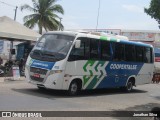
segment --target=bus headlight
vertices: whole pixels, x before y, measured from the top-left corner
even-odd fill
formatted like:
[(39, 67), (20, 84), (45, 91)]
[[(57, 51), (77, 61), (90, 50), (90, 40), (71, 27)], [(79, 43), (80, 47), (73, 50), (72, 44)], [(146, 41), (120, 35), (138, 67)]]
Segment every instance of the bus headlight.
[(49, 74), (50, 75), (58, 73), (62, 73), (64, 71), (60, 70), (51, 70)]

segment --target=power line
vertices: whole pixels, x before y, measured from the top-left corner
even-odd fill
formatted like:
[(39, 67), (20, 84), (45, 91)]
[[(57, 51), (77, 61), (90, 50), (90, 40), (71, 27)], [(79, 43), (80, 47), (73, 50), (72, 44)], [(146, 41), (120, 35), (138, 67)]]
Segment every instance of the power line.
[(8, 6), (13, 7), (15, 8), (16, 6), (6, 3), (2, 1), (0, 1), (0, 3), (4, 4)]

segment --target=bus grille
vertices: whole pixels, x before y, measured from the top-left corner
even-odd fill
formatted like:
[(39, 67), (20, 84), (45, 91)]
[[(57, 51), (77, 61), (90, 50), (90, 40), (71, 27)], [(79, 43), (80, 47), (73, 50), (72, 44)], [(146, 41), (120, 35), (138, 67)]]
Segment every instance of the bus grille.
[(43, 82), (44, 78), (39, 78), (32, 76), (29, 77), (34, 81), (41, 82)]
[(30, 72), (35, 73), (41, 74), (42, 75), (46, 75), (47, 71), (48, 70), (37, 68), (31, 67), (30, 70)]

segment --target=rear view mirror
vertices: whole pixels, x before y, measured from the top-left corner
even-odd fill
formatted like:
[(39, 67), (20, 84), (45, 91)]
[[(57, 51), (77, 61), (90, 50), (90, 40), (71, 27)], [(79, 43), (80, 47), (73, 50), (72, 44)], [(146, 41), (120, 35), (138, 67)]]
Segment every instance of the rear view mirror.
[(76, 48), (80, 48), (81, 44), (81, 40), (76, 40), (75, 47)]

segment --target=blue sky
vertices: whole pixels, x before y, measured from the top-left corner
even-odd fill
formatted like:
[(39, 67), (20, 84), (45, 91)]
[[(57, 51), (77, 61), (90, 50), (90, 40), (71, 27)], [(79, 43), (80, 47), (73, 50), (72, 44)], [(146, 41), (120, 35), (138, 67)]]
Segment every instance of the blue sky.
[[(100, 9), (99, 22), (98, 28), (101, 29), (123, 29), (144, 30), (159, 30), (158, 27), (158, 23), (153, 19), (149, 16), (142, 11), (144, 11), (144, 7), (149, 7), (150, 1), (151, 0), (101, 0), (101, 5)], [(59, 0), (57, 3), (62, 5), (65, 11), (65, 13), (62, 17), (62, 22), (66, 30), (67, 29), (92, 29), (96, 28), (98, 10), (98, 6), (99, 0)], [(1, 3), (0, 4), (0, 16), (4, 16), (4, 15), (9, 17), (14, 18), (14, 7), (10, 7)], [(19, 6), (25, 3), (32, 5), (32, 4), (31, 0), (0, 0), (0, 1), (11, 4), (17, 6), (15, 5)], [(22, 12), (18, 9), (17, 17), (17, 21), (23, 24), (23, 17), (28, 14), (31, 14), (28, 12)]]

